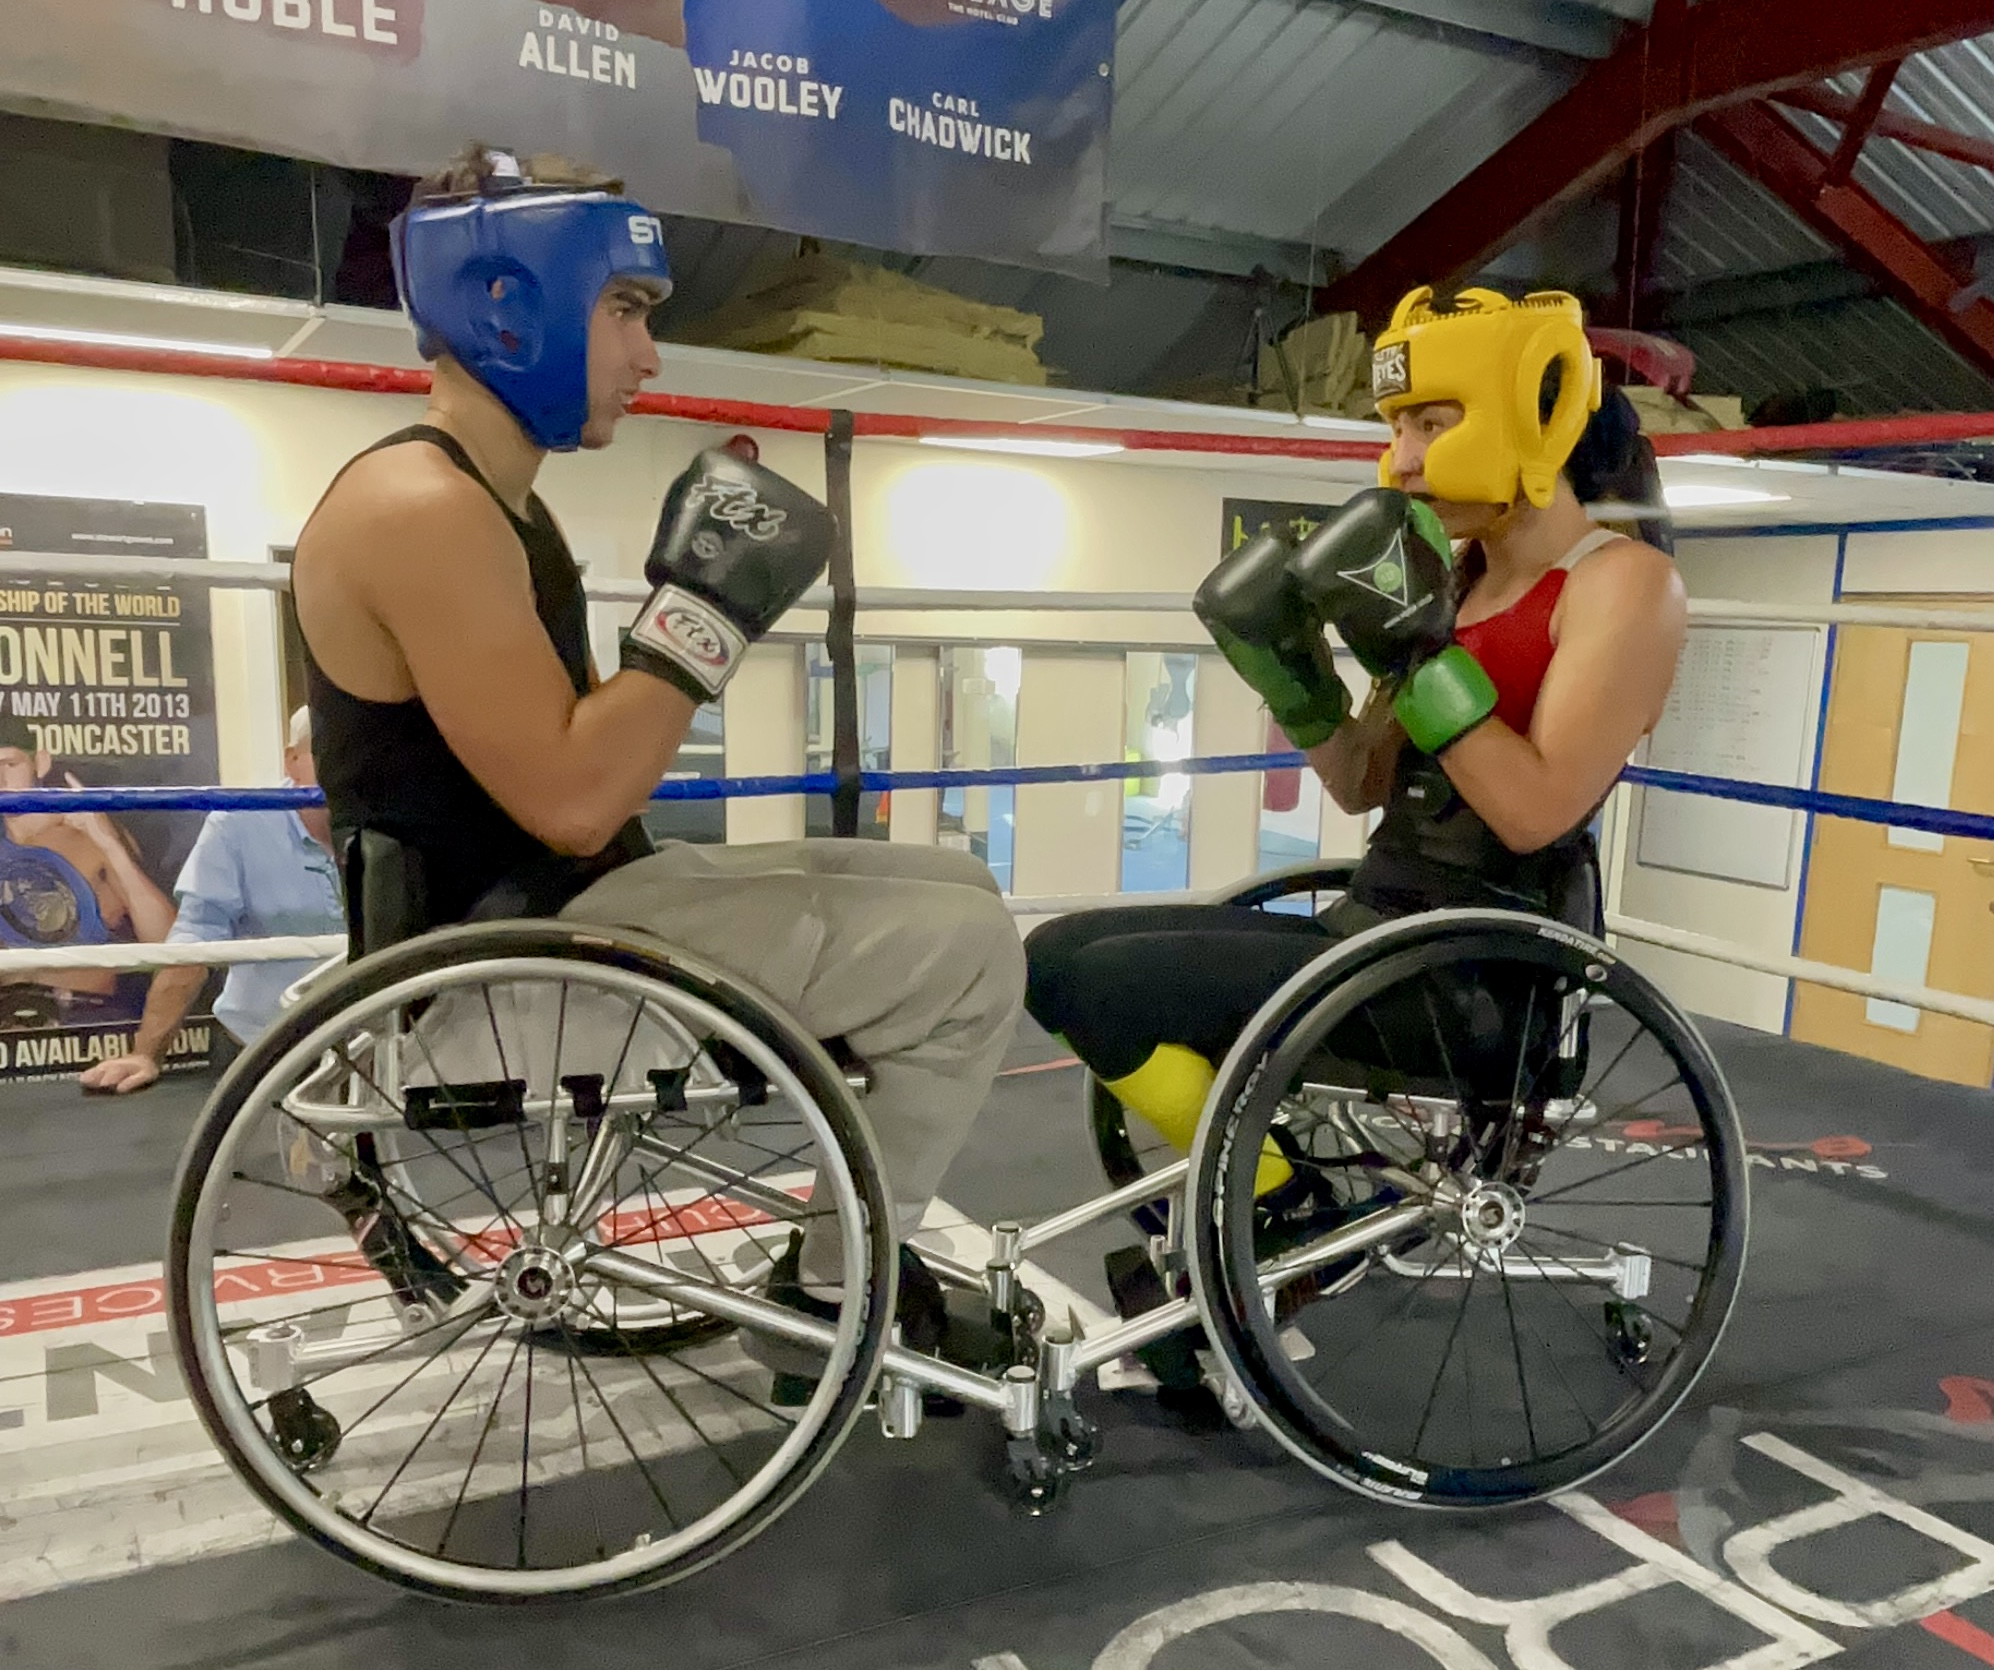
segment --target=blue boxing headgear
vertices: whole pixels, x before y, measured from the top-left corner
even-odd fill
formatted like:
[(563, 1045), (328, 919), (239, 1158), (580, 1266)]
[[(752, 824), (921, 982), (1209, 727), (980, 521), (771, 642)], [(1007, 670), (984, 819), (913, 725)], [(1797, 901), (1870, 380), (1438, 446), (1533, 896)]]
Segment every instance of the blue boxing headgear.
[(639, 204), (603, 190), (522, 183), (477, 196), (432, 200), (411, 206), (393, 224), (392, 253), (398, 289), (425, 359), (447, 354), (499, 398), (537, 446), (558, 451), (577, 448), (588, 413), (588, 342), (591, 317), (604, 288), (618, 278), (637, 280), (669, 292), (672, 280), (659, 221)]

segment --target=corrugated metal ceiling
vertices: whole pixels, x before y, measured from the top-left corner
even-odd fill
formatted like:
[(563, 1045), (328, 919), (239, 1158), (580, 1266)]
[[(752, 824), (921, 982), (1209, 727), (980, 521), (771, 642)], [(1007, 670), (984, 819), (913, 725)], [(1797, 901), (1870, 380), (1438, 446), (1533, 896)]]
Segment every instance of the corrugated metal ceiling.
[(1321, 246), (1346, 260), (1362, 257), (1542, 110), (1575, 78), (1580, 63), (1391, 15), (1376, 7), (1309, 0), (1126, 0), (1121, 9), (1110, 196), (1117, 228), (1234, 233), (1255, 239)]
[[(1721, 277), (1743, 276), (1834, 257), (1839, 251), (1808, 228), (1786, 205), (1692, 133), (1679, 138), (1676, 171), (1656, 260), (1656, 280), (1663, 288), (1680, 289)], [(1994, 174), (1896, 141), (1872, 137), (1861, 153), (1853, 177), (1919, 236), (1934, 242), (1994, 233)], [(1994, 35), (1938, 48), (1905, 61), (1891, 88), (1885, 109), (1984, 139), (1994, 139)], [(1841, 138), (1841, 125), (1817, 114), (1781, 108), (1819, 147), (1831, 153)], [(1851, 98), (1861, 92), (1864, 76), (1854, 73), (1829, 83)]]
[(1745, 174), (1692, 131), (1678, 134), (1674, 171), (1654, 259), (1654, 281), (1661, 289), (1682, 290), (1716, 278), (1753, 275), (1831, 258), (1837, 252), (1780, 200)]
[(1739, 394), (1748, 412), (1767, 396), (1816, 388), (1835, 390), (1843, 416), (1925, 411), (1981, 411), (1994, 409), (1994, 382), (1962, 359), (1894, 301), (1877, 297), (1687, 326), (1676, 332), (1698, 356), (1698, 390)]

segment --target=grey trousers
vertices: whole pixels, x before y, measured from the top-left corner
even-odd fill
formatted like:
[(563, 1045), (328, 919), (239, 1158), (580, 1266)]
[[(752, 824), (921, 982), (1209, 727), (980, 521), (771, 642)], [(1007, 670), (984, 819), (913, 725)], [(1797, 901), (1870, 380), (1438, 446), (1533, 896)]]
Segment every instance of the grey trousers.
[(827, 840), (735, 846), (666, 843), (655, 854), (617, 869), (573, 900), (561, 913), (565, 920), (650, 932), (761, 988), (819, 1038), (843, 1037), (874, 1071), (875, 1085), (864, 1106), (879, 1143), (902, 1238), (915, 1228), (987, 1096), (1021, 1011), (1026, 966), (1018, 930), (986, 865), (964, 852), (871, 841)]

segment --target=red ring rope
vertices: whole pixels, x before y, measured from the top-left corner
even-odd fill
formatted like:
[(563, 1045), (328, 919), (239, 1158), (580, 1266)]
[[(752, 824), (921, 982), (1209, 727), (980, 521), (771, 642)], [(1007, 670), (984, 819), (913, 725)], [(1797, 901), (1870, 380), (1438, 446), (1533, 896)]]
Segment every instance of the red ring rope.
[[(302, 359), (252, 360), (203, 352), (8, 338), (0, 324), (0, 359), (129, 372), (205, 377), (376, 394), (425, 395), (431, 382), (427, 370)], [(1115, 443), (1130, 451), (1202, 453), (1370, 463), (1378, 457), (1379, 443), (1282, 434), (1254, 435), (987, 421), (886, 413), (857, 413), (854, 422), (857, 436), (882, 438), (1027, 436), (1045, 440)], [(1781, 427), (1654, 435), (1650, 439), (1661, 457), (1711, 453), (1740, 456), (1822, 450), (1845, 451), (1994, 438), (1994, 413), (1923, 415)], [(643, 415), (721, 426), (824, 434), (830, 410), (663, 394), (641, 395), (631, 409)]]

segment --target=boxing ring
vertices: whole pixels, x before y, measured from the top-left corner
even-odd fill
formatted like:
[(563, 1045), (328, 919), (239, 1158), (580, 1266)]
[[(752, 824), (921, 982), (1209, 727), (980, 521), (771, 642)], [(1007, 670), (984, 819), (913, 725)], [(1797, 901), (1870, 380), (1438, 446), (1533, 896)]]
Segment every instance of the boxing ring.
[[(1986, 1097), (1717, 1023), (1712, 1038), (1744, 1106), (1768, 1256), (1747, 1280), (1742, 1324), (1686, 1412), (1621, 1472), (1491, 1532), (1408, 1523), (1384, 1508), (1314, 1494), (1246, 1430), (1184, 1436), (1135, 1394), (1114, 1418), (1128, 1460), (1074, 1495), (1072, 1515), (1043, 1537), (961, 1487), (973, 1436), (944, 1428), (922, 1457), (877, 1442), (852, 1448), (835, 1492), (819, 1489), (746, 1557), (643, 1603), (595, 1650), (605, 1663), (647, 1662), (660, 1628), (703, 1615), (735, 1624), (681, 1644), (686, 1662), (728, 1664), (787, 1652), (810, 1664), (914, 1663), (1011, 1670), (1249, 1662), (1270, 1631), (1284, 1653), (1390, 1649), (1408, 1663), (1583, 1670), (1658, 1663), (1763, 1670), (1873, 1652), (1892, 1664), (1994, 1662), (1994, 1523), (1985, 1514), (1994, 1306), (1978, 1296), (1991, 1225), (1977, 1183)], [(134, 1602), (179, 1616), (147, 1663), (189, 1662), (203, 1605), (173, 1579), (221, 1571), (240, 1593), (328, 1596), (309, 1651), (359, 1659), (367, 1632), (388, 1628), (501, 1656), (555, 1643), (598, 1622), (416, 1618), (384, 1593), (333, 1587), (320, 1563), (249, 1521), (213, 1475), (188, 1483), (178, 1538), (155, 1528)], [(846, 620), (826, 635), (840, 696), (834, 769), (661, 784), (657, 801), (830, 798), (847, 824), (863, 794), (1248, 776), (1295, 769), (1301, 756), (1266, 752), (1050, 766), (874, 771), (857, 766), (850, 654), (877, 613), (1001, 614), (1048, 601), (1044, 594), (858, 588), (848, 570), (803, 605)], [(1046, 1177), (1086, 1165), (1070, 1068), (1042, 1036), (1022, 1037), (949, 1198), (936, 1246), (974, 1266), (984, 1252), (967, 1220), (1061, 1205)], [(1661, 791), (1969, 840), (1994, 840), (1994, 817), (1768, 783), (1630, 766), (1607, 817), (1627, 820), (1635, 791)], [(1835, 967), (1612, 911), (1610, 939), (1994, 1026), (1994, 1000)], [(1989, 617), (1951, 608), (1694, 600), (1692, 627), (1784, 624), (1835, 632), (1865, 626), (1980, 633)], [(316, 803), (314, 790), (212, 789), (37, 791), (0, 794), (0, 814), (294, 809)], [(149, 968), (332, 956), (343, 940), (291, 938), (186, 947), (139, 946), (0, 952), (0, 975), (63, 966)], [(276, 591), (287, 581), (280, 564), (182, 564), (9, 551), (0, 572), (150, 578)], [(15, 1579), (9, 1617), (30, 1654), (79, 1628), (80, 1582), (117, 1574), (99, 1561)], [(664, 401), (639, 409), (690, 422), (815, 432), (848, 445), (832, 413)], [(76, 1446), (19, 1482), (17, 1518), (83, 1502), (93, 1470)], [(1059, 612), (1089, 618), (1182, 611), (1182, 596), (1126, 592), (1056, 594)], [(136, 1476), (179, 1477), (140, 1442), (93, 1471), (128, 1493)], [(1091, 1306), (1085, 1236), (1071, 1260), (1043, 1271), (1044, 1292)], [(932, 419), (857, 415), (851, 434), (904, 441), (947, 428)], [(1693, 436), (1697, 451), (1818, 447), (1827, 436)], [(1009, 908), (1025, 921), (1125, 895), (1014, 895)], [(410, 392), (408, 376), (329, 367), (320, 385)], [(1361, 460), (1362, 443), (1266, 438), (1299, 459)], [(141, 1275), (104, 1285), (107, 1316), (148, 1317)], [(304, 1646), (276, 1609), (248, 1631), (262, 1654)], [(1197, 452), (1240, 438), (1158, 432), (1135, 446)], [(890, 1593), (837, 1580), (853, 1566), (891, 1571)], [(593, 601), (637, 602), (641, 584), (594, 582)], [(41, 1277), (45, 1312), (71, 1289)], [(14, 1295), (2, 1317), (32, 1314), (33, 1296)], [(1905, 1270), (1954, 1271), (1952, 1280), (1917, 1281)], [(202, 1509), (226, 1530), (199, 1535)]]

